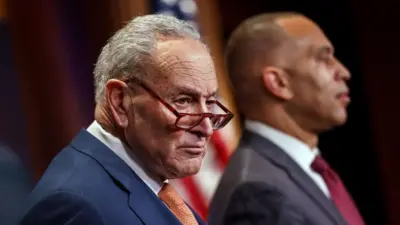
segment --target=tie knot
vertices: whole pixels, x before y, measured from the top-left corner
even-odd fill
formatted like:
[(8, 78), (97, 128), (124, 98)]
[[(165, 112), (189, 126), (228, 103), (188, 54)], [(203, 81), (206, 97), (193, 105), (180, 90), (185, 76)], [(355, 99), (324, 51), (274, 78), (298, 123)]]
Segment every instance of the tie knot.
[(328, 164), (319, 154), (318, 156), (316, 156), (312, 164), (311, 163), (311, 168), (316, 172), (320, 174), (324, 173), (329, 169), (329, 165)]

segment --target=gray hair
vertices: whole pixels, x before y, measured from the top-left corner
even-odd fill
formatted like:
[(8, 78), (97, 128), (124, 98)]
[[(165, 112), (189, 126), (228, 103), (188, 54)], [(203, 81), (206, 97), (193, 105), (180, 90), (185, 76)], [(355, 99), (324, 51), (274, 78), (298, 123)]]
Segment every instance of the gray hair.
[(120, 79), (130, 76), (134, 76), (140, 79), (145, 75), (147, 66), (152, 62), (152, 53), (157, 42), (166, 38), (171, 39), (177, 39), (188, 38), (201, 41), (201, 35), (190, 24), (175, 17), (157, 14), (136, 17), (128, 23), (111, 37), (103, 48), (95, 66), (94, 72), (95, 92), (95, 99), (97, 104), (104, 99), (104, 93), (106, 82), (110, 79)]

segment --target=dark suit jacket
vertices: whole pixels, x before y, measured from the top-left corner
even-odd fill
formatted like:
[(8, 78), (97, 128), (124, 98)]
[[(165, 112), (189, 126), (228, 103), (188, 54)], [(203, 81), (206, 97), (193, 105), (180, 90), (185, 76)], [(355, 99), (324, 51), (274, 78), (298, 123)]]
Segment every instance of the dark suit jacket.
[[(20, 221), (20, 225), (59, 225), (64, 224), (73, 225), (77, 224), (88, 225), (136, 225), (140, 224), (155, 225), (180, 225), (179, 221), (166, 206), (126, 164), (106, 146), (85, 130), (82, 130), (72, 142), (55, 157), (29, 197), (26, 208)], [(204, 224), (196, 213), (195, 215), (200, 224)]]
[(14, 225), (17, 223), (18, 215), (17, 213), (21, 206), (21, 205), (28, 195), (31, 190), (32, 186), (28, 173), (25, 167), (16, 154), (8, 147), (4, 145), (0, 144), (0, 225)]
[(210, 207), (209, 220), (209, 225), (245, 225), (243, 224), (284, 225), (345, 225), (346, 223), (332, 202), (324, 194), (311, 178), (282, 150), (270, 141), (254, 133), (245, 130), (241, 141), (238, 148), (232, 156), (218, 187)]

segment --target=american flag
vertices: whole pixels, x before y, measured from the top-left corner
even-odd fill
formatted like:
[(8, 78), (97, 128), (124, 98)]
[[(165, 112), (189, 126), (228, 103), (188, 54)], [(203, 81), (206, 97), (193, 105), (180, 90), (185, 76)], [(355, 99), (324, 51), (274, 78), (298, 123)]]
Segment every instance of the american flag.
[[(205, 219), (207, 218), (208, 205), (213, 195), (228, 159), (230, 151), (226, 144), (229, 139), (230, 135), (231, 126), (227, 125), (226, 127), (214, 133), (207, 148), (207, 153), (204, 159), (200, 172), (194, 176), (179, 180), (172, 181), (177, 190), (190, 205)], [(163, 14), (174, 16), (190, 23), (198, 30), (202, 30), (196, 19), (198, 12), (196, 1), (192, 0), (153, 0), (153, 12)], [(223, 99), (219, 98), (220, 102), (224, 102)]]

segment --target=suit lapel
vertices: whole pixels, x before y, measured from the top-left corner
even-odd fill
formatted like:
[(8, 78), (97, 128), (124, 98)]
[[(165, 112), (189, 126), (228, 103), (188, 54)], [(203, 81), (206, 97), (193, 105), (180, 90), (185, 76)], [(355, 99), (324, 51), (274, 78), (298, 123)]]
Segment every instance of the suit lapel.
[(249, 131), (245, 130), (243, 135), (243, 139), (246, 143), (251, 145), (256, 152), (271, 162), (285, 170), (294, 183), (296, 183), (315, 203), (319, 205), (322, 210), (334, 221), (338, 224), (346, 224), (343, 218), (334, 205), (325, 195), (321, 190), (315, 183), (303, 170), (295, 161), (276, 145), (267, 139)]
[(201, 218), (200, 217), (200, 216), (195, 213), (194, 214), (199, 225), (207, 225), (203, 219)]
[[(162, 203), (159, 199), (144, 183), (140, 181), (140, 184), (138, 181), (135, 187), (135, 191), (130, 193), (129, 200), (129, 205), (132, 210), (140, 217), (145, 224), (165, 224), (167, 220), (169, 224), (174, 225), (172, 224), (181, 225), (180, 221), (175, 217), (165, 204)], [(153, 209), (155, 210), (148, 210)]]
[(199, 225), (207, 225), (204, 220), (199, 216), (201, 215), (198, 215), (194, 209), (188, 204), (187, 205), (194, 215)]
[(128, 165), (100, 141), (85, 130), (82, 129), (72, 142), (71, 145), (77, 150), (83, 153), (97, 161), (114, 180), (116, 185), (125, 191), (129, 193), (129, 197), (128, 204), (132, 211), (142, 220), (144, 224), (163, 224), (180, 225), (180, 222), (151, 190), (132, 170)]

